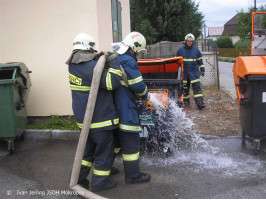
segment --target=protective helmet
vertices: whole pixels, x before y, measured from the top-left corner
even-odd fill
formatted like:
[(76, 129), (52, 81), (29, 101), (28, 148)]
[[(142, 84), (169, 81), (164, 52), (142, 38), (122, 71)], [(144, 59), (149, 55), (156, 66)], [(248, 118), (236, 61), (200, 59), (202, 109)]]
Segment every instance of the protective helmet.
[(126, 36), (122, 42), (129, 47), (133, 49), (132, 50), (137, 53), (138, 53), (143, 50), (145, 50), (146, 46), (146, 40), (145, 38), (141, 33), (137, 32), (132, 32), (130, 33)]
[(73, 49), (76, 50), (78, 49), (83, 50), (95, 50), (95, 43), (93, 37), (87, 34), (83, 33), (79, 33), (74, 39), (73, 42)]
[(195, 39), (194, 35), (190, 33), (185, 36), (185, 41), (194, 41)]
[(138, 53), (143, 50), (145, 50), (146, 46), (146, 40), (144, 36), (141, 33), (137, 32), (131, 32), (126, 36), (122, 42), (118, 43), (113, 43), (112, 45), (115, 52), (119, 54), (124, 54), (130, 47), (134, 52)]

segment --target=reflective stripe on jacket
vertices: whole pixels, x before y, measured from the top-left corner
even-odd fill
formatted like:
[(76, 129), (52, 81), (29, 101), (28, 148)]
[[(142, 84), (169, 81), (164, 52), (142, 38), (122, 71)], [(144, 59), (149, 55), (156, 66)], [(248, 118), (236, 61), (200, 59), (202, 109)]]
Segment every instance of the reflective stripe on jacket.
[(202, 56), (201, 52), (193, 45), (192, 47), (183, 46), (177, 50), (176, 56), (181, 56), (183, 57), (184, 69), (184, 80), (187, 80), (188, 76), (191, 81), (198, 79), (199, 79), (200, 75), (200, 72), (204, 72), (205, 70), (203, 63)]
[[(108, 62), (108, 67), (104, 68), (101, 78), (95, 107), (90, 128), (92, 132), (97, 132), (103, 130), (110, 130), (114, 129), (118, 127), (119, 119), (114, 105), (113, 98), (113, 91), (119, 87), (122, 74), (120, 68), (120, 64), (117, 58), (115, 58)], [(95, 60), (91, 60), (87, 62), (82, 62), (77, 64), (73, 63), (70, 63), (69, 68), (69, 77), (70, 87), (72, 94), (72, 105), (74, 116), (77, 122), (78, 127), (82, 128), (84, 116), (90, 91), (91, 81), (92, 83), (93, 71), (97, 63)], [(110, 52), (109, 56), (113, 54)]]
[(141, 130), (137, 108), (136, 101), (136, 94), (140, 96), (143, 99), (147, 99), (148, 93), (147, 87), (143, 80), (142, 75), (138, 69), (137, 60), (128, 50), (124, 55), (118, 55), (117, 57), (120, 63), (127, 75), (128, 83), (127, 85), (123, 80), (115, 93), (115, 103), (116, 107), (119, 117), (119, 126), (120, 130), (127, 132), (141, 132)]

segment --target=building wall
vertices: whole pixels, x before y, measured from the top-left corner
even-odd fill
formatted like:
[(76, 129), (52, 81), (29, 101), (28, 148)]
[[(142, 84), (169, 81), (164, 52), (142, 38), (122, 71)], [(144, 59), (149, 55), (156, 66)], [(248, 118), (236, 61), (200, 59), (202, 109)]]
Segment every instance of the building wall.
[[(80, 32), (90, 33), (94, 37), (96, 44), (96, 49), (107, 50), (111, 50), (112, 34), (111, 11), (110, 0), (25, 0), (21, 1), (11, 0), (0, 0), (0, 63), (13, 62), (24, 62), (32, 72), (31, 76), (32, 86), (27, 104), (29, 116), (72, 115), (71, 98), (71, 94), (68, 81), (68, 69), (65, 63), (72, 51), (72, 44), (73, 38)], [(128, 24), (124, 25), (130, 27), (130, 20), (127, 19)]]
[(241, 39), (240, 38), (239, 36), (238, 36), (231, 36), (233, 44), (234, 44)]
[(111, 10), (111, 0), (110, 1), (110, 2), (105, 0), (99, 0), (101, 1), (97, 1), (97, 8), (98, 28), (99, 38), (100, 38), (98, 42), (99, 46), (98, 46), (100, 50), (110, 51), (111, 49), (111, 43), (113, 39), (112, 34), (112, 25)]

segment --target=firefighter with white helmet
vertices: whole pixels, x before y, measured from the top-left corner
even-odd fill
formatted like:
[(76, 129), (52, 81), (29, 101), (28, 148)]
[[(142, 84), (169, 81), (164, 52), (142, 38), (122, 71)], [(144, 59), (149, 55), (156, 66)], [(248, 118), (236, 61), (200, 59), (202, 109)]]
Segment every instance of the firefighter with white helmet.
[(183, 46), (177, 50), (176, 56), (182, 56), (183, 58), (184, 70), (184, 78), (183, 82), (184, 94), (184, 107), (185, 107), (189, 106), (190, 102), (190, 97), (189, 92), (190, 88), (190, 84), (192, 84), (193, 91), (194, 95), (194, 99), (197, 106), (200, 110), (204, 108), (205, 106), (203, 101), (203, 97), (200, 85), (200, 75), (204, 76), (205, 69), (203, 63), (201, 52), (193, 45), (195, 38), (193, 34), (190, 33), (185, 36), (185, 41), (184, 46)]
[(73, 49), (76, 50), (88, 50), (95, 51), (95, 43), (93, 37), (87, 34), (83, 33), (79, 33), (74, 39), (73, 44)]
[(147, 182), (151, 180), (151, 175), (147, 173), (140, 172), (139, 160), (139, 156), (140, 138), (139, 133), (142, 131), (140, 125), (136, 102), (137, 102), (136, 97), (140, 98), (144, 100), (147, 100), (149, 96), (148, 89), (146, 85), (143, 80), (141, 72), (138, 69), (137, 60), (137, 56), (139, 52), (145, 50), (146, 46), (146, 39), (141, 33), (137, 32), (131, 32), (126, 36), (122, 42), (118, 43), (112, 44), (114, 51), (118, 55), (117, 57), (127, 76), (127, 83), (121, 80), (121, 84), (115, 92), (115, 103), (116, 107), (119, 117), (119, 130), (118, 135), (120, 140), (123, 160), (125, 175), (125, 180), (126, 184), (133, 184)]
[[(119, 119), (115, 107), (113, 99), (113, 91), (119, 87), (122, 74), (119, 61), (114, 56), (110, 57), (114, 53), (106, 52), (107, 60), (107, 64), (103, 70), (91, 124), (87, 142), (82, 161), (78, 182), (81, 185), (88, 188), (89, 184), (88, 180), (86, 179), (94, 162), (94, 167), (92, 175), (92, 179), (91, 190), (94, 192), (110, 189), (116, 186), (116, 183), (109, 179), (110, 174), (113, 161), (114, 144), (113, 143), (113, 130), (118, 128)], [(74, 38), (73, 45), (73, 51), (70, 57), (66, 63), (69, 65), (69, 80), (72, 97), (72, 109), (79, 128), (81, 129), (83, 125), (83, 121), (86, 109), (88, 98), (90, 94), (90, 87), (92, 82), (93, 74), (97, 61), (97, 57), (95, 47), (95, 43), (93, 37), (84, 33), (80, 33)]]

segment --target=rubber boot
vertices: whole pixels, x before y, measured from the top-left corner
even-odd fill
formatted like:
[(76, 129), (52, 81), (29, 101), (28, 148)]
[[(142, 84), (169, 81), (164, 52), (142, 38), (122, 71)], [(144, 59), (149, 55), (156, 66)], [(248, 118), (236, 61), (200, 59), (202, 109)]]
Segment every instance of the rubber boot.
[(183, 108), (186, 108), (190, 106), (190, 102), (191, 101), (188, 100), (184, 101), (183, 106)]
[(84, 188), (89, 189), (89, 180), (85, 179), (87, 180), (81, 181), (83, 182), (78, 182), (78, 184)]
[(117, 184), (113, 181), (112, 182), (109, 178), (108, 180), (104, 182), (104, 183), (100, 185), (92, 186), (92, 187), (91, 191), (94, 192), (99, 192), (105, 190), (111, 189), (115, 187), (116, 187)]
[[(76, 184), (78, 184), (84, 188), (90, 189), (89, 188), (89, 180), (85, 179), (84, 181), (80, 181)], [(68, 182), (70, 183), (72, 171), (71, 173), (70, 171), (69, 178)]]
[(148, 173), (140, 173), (139, 177), (135, 178), (125, 178), (125, 183), (128, 184), (135, 184), (147, 182), (151, 180), (151, 175)]
[(118, 169), (114, 167), (112, 167), (111, 170), (110, 175), (115, 175), (119, 173), (119, 169)]
[(202, 103), (198, 103), (197, 106), (199, 110), (203, 110), (201, 109), (205, 108), (205, 106), (203, 102)]

